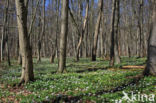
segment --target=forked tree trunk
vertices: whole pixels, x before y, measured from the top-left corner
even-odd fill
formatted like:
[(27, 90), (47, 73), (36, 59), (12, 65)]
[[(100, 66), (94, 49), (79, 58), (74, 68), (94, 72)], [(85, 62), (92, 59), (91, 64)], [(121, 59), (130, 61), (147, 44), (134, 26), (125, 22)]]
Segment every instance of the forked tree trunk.
[(28, 4), (28, 0), (15, 0), (16, 5), (17, 19), (18, 28), (19, 34), (19, 38), (20, 50), (22, 57), (22, 71), (21, 80), (19, 85), (22, 85), (20, 84), (24, 82), (26, 83), (30, 81), (33, 81), (34, 79), (33, 66), (32, 55), (32, 51), (30, 45), (29, 36), (28, 38), (27, 24), (27, 20)]
[(66, 65), (66, 50), (67, 40), (68, 26), (68, 12), (69, 0), (62, 0), (62, 6), (61, 21), (62, 19), (61, 28), (60, 43), (59, 59), (59, 62), (58, 73), (63, 73), (65, 71)]
[(99, 10), (99, 12), (96, 25), (95, 28), (94, 37), (94, 41), (92, 51), (92, 61), (96, 61), (96, 57), (97, 45), (99, 32), (101, 17), (102, 17), (103, 5), (103, 0), (99, 0), (98, 4)]
[(87, 23), (88, 17), (89, 4), (89, 0), (87, 0), (86, 12), (83, 24), (82, 31), (79, 41), (77, 46), (76, 53), (76, 61), (79, 61), (80, 48), (82, 43), (85, 31)]
[(148, 43), (148, 56), (147, 65), (144, 71), (144, 75), (147, 75), (145, 76), (150, 75), (156, 76), (156, 1), (154, 0), (152, 2), (153, 8), (152, 21), (151, 25), (151, 29), (149, 38)]

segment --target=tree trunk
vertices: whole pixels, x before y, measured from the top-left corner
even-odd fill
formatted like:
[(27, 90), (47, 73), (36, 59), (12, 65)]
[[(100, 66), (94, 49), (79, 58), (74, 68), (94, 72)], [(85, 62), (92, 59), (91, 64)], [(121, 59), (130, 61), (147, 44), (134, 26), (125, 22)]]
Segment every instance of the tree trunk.
[[(100, 46), (102, 47), (100, 47), (101, 57), (104, 58), (104, 38), (103, 34), (104, 36), (103, 29), (104, 23), (102, 23), (102, 25), (100, 29), (100, 44), (101, 42)], [(103, 19), (103, 16), (102, 17)]]
[(112, 10), (111, 23), (111, 41), (110, 54), (110, 64), (108, 65), (113, 66), (114, 64), (114, 54), (115, 56), (114, 51), (114, 32), (115, 34), (114, 29), (115, 18), (116, 4), (116, 0), (113, 0), (112, 6)]
[(8, 66), (11, 66), (10, 57), (10, 52), (9, 48), (8, 41), (6, 42), (6, 46), (7, 56)]
[(114, 41), (115, 39), (114, 50), (114, 63), (119, 64), (120, 62), (119, 51), (118, 47), (118, 43), (119, 37), (118, 38), (119, 34), (119, 29), (120, 15), (120, 0), (117, 0), (116, 3), (116, 11), (117, 9), (116, 15), (117, 13), (116, 20), (116, 25), (115, 36)]
[(97, 47), (98, 37), (100, 25), (101, 17), (102, 17), (103, 5), (103, 0), (99, 0), (98, 5), (99, 8), (99, 12), (96, 25), (94, 35), (94, 41), (92, 51), (92, 61), (96, 61), (96, 55)]
[[(56, 23), (57, 27), (56, 25), (56, 32), (55, 45), (55, 49), (56, 47), (55, 51), (56, 53), (52, 53), (54, 58), (56, 58), (54, 57), (58, 58), (58, 41), (59, 27), (59, 12), (60, 4), (60, 0), (56, 0), (56, 6), (57, 4), (56, 9), (56, 14), (57, 12), (56, 16), (57, 14), (56, 21), (57, 25)], [(55, 54), (56, 56), (53, 55)]]
[(51, 53), (52, 51), (50, 59), (50, 63), (54, 63), (56, 52), (56, 51), (52, 45), (52, 48)]
[(42, 41), (38, 40), (37, 47), (37, 55), (38, 53), (37, 58), (37, 63), (40, 63), (41, 61), (41, 42)]
[(22, 56), (19, 50), (18, 62), (19, 65), (22, 65)]
[(148, 54), (147, 65), (145, 69), (143, 74), (147, 76), (150, 75), (156, 76), (156, 40), (155, 42), (156, 38), (156, 1), (154, 0), (152, 2), (153, 6), (153, 10), (152, 19), (151, 27), (150, 34), (148, 42)]
[[(11, 66), (10, 57), (10, 50), (8, 42), (9, 44), (9, 39), (8, 41), (9, 37), (8, 39), (9, 31), (9, 22), (7, 20), (7, 26), (6, 24), (7, 27), (5, 33), (6, 36), (5, 37), (6, 46), (7, 58), (8, 66)], [(9, 4), (9, 1), (8, 2)]]
[(42, 45), (41, 45), (43, 37), (45, 34), (45, 10), (46, 0), (43, 0), (43, 15), (42, 22), (42, 26), (41, 37), (39, 34), (39, 38), (40, 37), (38, 41), (38, 46), (37, 44), (38, 48), (38, 54), (37, 61), (38, 63), (41, 62), (41, 51)]
[(32, 54), (32, 50), (30, 46), (30, 43), (28, 35), (27, 26), (27, 20), (28, 4), (28, 0), (23, 1), (19, 0), (15, 0), (16, 5), (17, 19), (18, 28), (19, 34), (19, 38), (20, 50), (22, 57), (22, 71), (21, 80), (19, 85), (20, 85), (24, 82), (26, 83), (30, 81), (33, 81), (34, 79), (33, 67)]
[(68, 12), (69, 0), (62, 0), (62, 7), (61, 20), (62, 18), (61, 28), (60, 43), (59, 59), (59, 64), (58, 71), (59, 73), (63, 73), (65, 69), (66, 65), (66, 49), (67, 41), (68, 27)]
[(3, 55), (4, 57), (4, 27), (2, 28), (2, 32), (1, 45), (1, 61), (5, 60), (4, 59)]
[(89, 0), (87, 0), (86, 12), (83, 24), (82, 32), (77, 46), (77, 48), (76, 52), (77, 50), (76, 55), (76, 61), (79, 61), (80, 47), (82, 43), (85, 31), (88, 18), (88, 14), (89, 6)]
[(1, 61), (5, 60), (4, 59), (4, 52), (5, 46), (6, 40), (5, 42), (6, 30), (6, 26), (8, 18), (8, 12), (9, 4), (9, 0), (6, 0), (5, 4), (6, 2), (5, 6), (6, 4), (5, 9), (5, 10), (4, 14), (5, 12), (4, 16), (4, 20), (3, 24), (2, 33), (1, 46)]

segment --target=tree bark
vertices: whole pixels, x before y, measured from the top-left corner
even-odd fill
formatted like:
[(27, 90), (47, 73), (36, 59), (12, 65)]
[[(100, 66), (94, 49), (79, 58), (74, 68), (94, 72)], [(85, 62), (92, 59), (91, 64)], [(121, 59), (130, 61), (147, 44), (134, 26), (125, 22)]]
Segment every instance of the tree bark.
[(17, 19), (18, 28), (19, 34), (19, 38), (20, 50), (22, 57), (22, 71), (21, 80), (19, 84), (20, 85), (24, 82), (26, 83), (30, 81), (33, 81), (34, 79), (33, 67), (32, 54), (32, 50), (30, 46), (30, 43), (28, 35), (27, 26), (27, 21), (28, 5), (28, 0), (23, 0), (25, 1), (19, 0), (15, 0), (16, 5)]
[(103, 5), (103, 0), (99, 0), (98, 4), (99, 10), (99, 12), (96, 25), (95, 28), (94, 37), (94, 41), (92, 51), (92, 61), (96, 61), (96, 57), (97, 45), (98, 37), (100, 25), (101, 17), (102, 17)]
[(114, 63), (119, 64), (120, 62), (119, 51), (118, 47), (118, 43), (119, 37), (118, 39), (119, 33), (119, 29), (120, 15), (120, 0), (117, 0), (116, 3), (116, 15), (117, 13), (116, 18), (116, 25), (115, 36), (114, 41), (115, 39), (114, 50)]
[(150, 34), (148, 42), (148, 54), (147, 65), (145, 69), (143, 74), (146, 76), (151, 75), (156, 76), (156, 1), (154, 0), (152, 1), (153, 7), (152, 20)]
[(116, 0), (113, 0), (112, 6), (112, 10), (111, 23), (111, 41), (110, 54), (110, 64), (108, 65), (113, 66), (114, 64), (114, 54), (115, 56), (114, 51), (114, 33), (115, 35), (114, 28), (115, 18), (116, 4)]
[[(56, 32), (55, 45), (55, 49), (56, 47), (55, 52), (57, 53), (52, 53), (54, 58), (52, 59), (54, 59), (56, 58), (54, 57), (58, 58), (58, 41), (59, 27), (59, 12), (60, 4), (60, 0), (56, 0), (56, 14), (57, 12), (56, 16), (57, 14), (56, 19), (56, 26), (57, 24), (56, 28)], [(56, 55), (56, 56), (55, 56), (55, 55)], [(54, 61), (54, 60), (53, 60), (53, 61)]]
[(8, 42), (7, 40), (6, 45), (7, 57), (8, 66), (11, 66), (10, 56), (10, 52)]
[(51, 53), (52, 51), (50, 59), (50, 63), (54, 63), (55, 58), (56, 54), (56, 51), (54, 46), (53, 45), (52, 43), (52, 47), (51, 50), (52, 48)]
[[(5, 46), (7, 54), (7, 58), (8, 66), (11, 66), (10, 55), (9, 41), (8, 39), (10, 38), (8, 38), (9, 32), (9, 23), (7, 19), (7, 26), (6, 24), (7, 27), (5, 33), (6, 37), (5, 35), (6, 48)], [(8, 6), (9, 4), (9, 0), (8, 1)]]
[(139, 59), (141, 57), (143, 57), (143, 44), (142, 37), (143, 39), (142, 25), (142, 21), (141, 23), (142, 19), (142, 15), (140, 14), (142, 14), (143, 4), (143, 0), (140, 0), (139, 3), (139, 10), (138, 14), (139, 14), (137, 19), (138, 19), (137, 23), (138, 22), (137, 26), (138, 40), (138, 55)]
[(69, 0), (62, 0), (62, 7), (61, 20), (62, 18), (61, 28), (60, 43), (59, 59), (59, 62), (58, 73), (63, 73), (65, 71), (66, 65), (66, 49), (67, 41), (68, 27), (68, 12)]
[(41, 61), (41, 42), (42, 41), (38, 40), (37, 45), (37, 55), (38, 53), (37, 58), (37, 63), (40, 63)]
[(5, 13), (4, 16), (4, 20), (3, 24), (2, 33), (1, 46), (1, 61), (5, 60), (4, 59), (4, 51), (6, 42), (5, 38), (6, 40), (5, 36), (6, 38), (6, 27), (7, 29), (6, 25), (8, 20), (8, 12), (9, 4), (9, 0), (6, 0), (5, 12), (3, 13)]

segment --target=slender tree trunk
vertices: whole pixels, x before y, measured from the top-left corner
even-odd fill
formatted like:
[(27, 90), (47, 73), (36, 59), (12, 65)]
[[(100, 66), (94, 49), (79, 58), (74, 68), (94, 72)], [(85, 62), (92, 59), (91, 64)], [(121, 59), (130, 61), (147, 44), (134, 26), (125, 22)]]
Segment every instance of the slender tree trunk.
[(151, 75), (156, 76), (156, 40), (155, 42), (156, 38), (156, 1), (154, 0), (152, 0), (153, 8), (152, 20), (150, 34), (148, 42), (148, 54), (147, 65), (144, 71), (144, 75), (148, 75), (146, 76)]
[(88, 49), (88, 45), (89, 47), (88, 42), (88, 36), (89, 38), (88, 33), (88, 20), (87, 22), (87, 26), (86, 30), (85, 41), (84, 40), (85, 44), (85, 53), (84, 51), (86, 59), (88, 56), (88, 51), (89, 53)]
[[(8, 66), (11, 66), (10, 55), (9, 41), (8, 38), (9, 40), (8, 36), (9, 38), (8, 34), (9, 36), (9, 23), (7, 19), (7, 25), (5, 26), (7, 26), (5, 35), (6, 35), (5, 39), (6, 43), (6, 47), (7, 57)], [(9, 4), (9, 0), (8, 1), (8, 6)], [(9, 17), (8, 18), (9, 20)]]
[(52, 51), (50, 59), (50, 63), (54, 63), (56, 52), (55, 48), (52, 43), (52, 47), (51, 50), (52, 48), (51, 53)]
[(114, 64), (114, 55), (115, 57), (114, 50), (114, 42), (115, 44), (114, 37), (115, 34), (114, 29), (115, 17), (116, 5), (116, 0), (113, 0), (112, 6), (112, 10), (111, 23), (111, 41), (110, 54), (110, 64), (108, 65), (113, 66)]
[(114, 62), (117, 64), (121, 63), (120, 62), (119, 51), (118, 47), (118, 43), (119, 37), (118, 38), (119, 34), (119, 29), (120, 15), (120, 0), (117, 0), (116, 3), (116, 11), (117, 9), (116, 15), (117, 13), (116, 20), (116, 25), (115, 36), (114, 41), (115, 39), (114, 50)]
[(99, 0), (98, 4), (99, 10), (99, 12), (96, 25), (95, 28), (94, 37), (94, 41), (92, 51), (92, 61), (96, 61), (96, 55), (97, 47), (98, 37), (100, 25), (101, 17), (102, 17), (103, 5), (103, 0)]
[(45, 35), (45, 10), (46, 0), (43, 0), (43, 14), (42, 23), (42, 27), (41, 36), (38, 41), (38, 52), (37, 61), (38, 63), (41, 62), (41, 52), (42, 44), (41, 46), (43, 36)]
[(40, 63), (41, 61), (41, 42), (42, 41), (38, 40), (37, 45), (37, 55), (38, 53), (37, 58), (37, 63)]
[(4, 27), (2, 28), (2, 32), (1, 45), (1, 61), (5, 60), (4, 59), (3, 55), (4, 57)]
[(87, 0), (86, 13), (83, 24), (82, 31), (79, 41), (77, 47), (77, 48), (76, 52), (77, 50), (76, 55), (76, 61), (79, 61), (80, 48), (82, 43), (85, 31), (88, 18), (88, 14), (89, 6), (89, 0)]
[(6, 26), (8, 18), (8, 12), (9, 4), (9, 0), (6, 0), (5, 9), (4, 16), (4, 20), (3, 24), (2, 33), (1, 46), (1, 61), (5, 60), (4, 59), (4, 51), (6, 40), (5, 42), (6, 30)]
[[(102, 47), (100, 47), (101, 57), (104, 58), (104, 40), (103, 31), (103, 27), (104, 23), (102, 23), (100, 30), (100, 44), (101, 42), (100, 46)], [(102, 17), (103, 19), (103, 16)]]
[(50, 63), (54, 63), (55, 57), (55, 51), (53, 51), (50, 58)]
[(8, 41), (6, 42), (6, 46), (7, 56), (8, 66), (11, 66), (10, 57), (10, 52), (9, 48)]
[(62, 0), (62, 7), (61, 20), (62, 18), (61, 28), (60, 43), (59, 59), (59, 64), (58, 71), (59, 73), (63, 73), (65, 71), (66, 65), (66, 49), (67, 41), (68, 27), (68, 12), (69, 0)]
[[(55, 46), (56, 50), (55, 48), (56, 53), (52, 53), (54, 58), (56, 57), (57, 59), (58, 55), (58, 41), (59, 27), (59, 10), (60, 4), (60, 0), (56, 0), (57, 4), (56, 10), (57, 10), (56, 14), (57, 12), (56, 23), (57, 23), (56, 32), (55, 45)], [(55, 55), (57, 56), (54, 56)]]
[(15, 0), (16, 5), (17, 19), (18, 28), (19, 34), (19, 38), (20, 50), (22, 57), (22, 71), (21, 80), (19, 85), (20, 85), (24, 82), (26, 83), (30, 81), (33, 81), (34, 79), (33, 67), (32, 54), (32, 50), (30, 46), (30, 43), (28, 35), (27, 26), (27, 21), (28, 5), (28, 0), (20, 1), (22, 0)]

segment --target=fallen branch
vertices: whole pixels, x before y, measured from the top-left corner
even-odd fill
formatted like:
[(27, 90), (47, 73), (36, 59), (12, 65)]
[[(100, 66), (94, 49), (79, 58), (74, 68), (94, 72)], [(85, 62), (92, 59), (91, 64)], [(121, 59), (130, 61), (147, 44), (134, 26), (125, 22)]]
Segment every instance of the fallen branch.
[(126, 66), (122, 66), (121, 69), (145, 69), (145, 66), (137, 66), (130, 65)]

